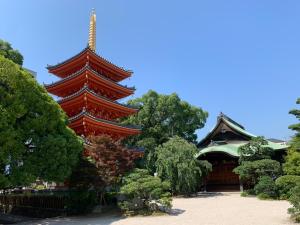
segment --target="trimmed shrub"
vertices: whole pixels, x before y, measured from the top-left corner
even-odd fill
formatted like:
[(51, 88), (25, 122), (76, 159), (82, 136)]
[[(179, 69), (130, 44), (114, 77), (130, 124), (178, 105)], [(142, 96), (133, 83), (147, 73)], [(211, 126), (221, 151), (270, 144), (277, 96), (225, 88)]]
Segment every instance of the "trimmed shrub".
[(264, 200), (275, 199), (269, 196), (270, 195), (263, 193), (261, 193), (257, 195), (257, 198), (261, 200)]
[(296, 222), (300, 222), (300, 185), (298, 185), (292, 189), (290, 193), (291, 193), (291, 195), (289, 199), (288, 198), (289, 202), (293, 205), (293, 207), (288, 209), (288, 211), (292, 216), (292, 218), (294, 218)]
[(275, 183), (279, 193), (280, 198), (283, 199), (288, 199), (291, 195), (291, 190), (298, 184), (300, 184), (300, 176), (292, 175), (284, 175), (286, 176), (282, 176), (276, 179)]
[(97, 194), (95, 191), (81, 190), (71, 190), (69, 196), (69, 200), (67, 204), (68, 214), (74, 215), (79, 214), (84, 214), (89, 213), (93, 210), (97, 203)]
[(119, 201), (118, 206), (127, 214), (146, 214), (150, 212), (161, 211), (166, 211), (172, 207), (171, 202), (170, 185), (168, 182), (162, 182), (159, 177), (154, 177), (149, 174), (147, 170), (141, 169), (134, 169), (131, 173), (124, 177), (120, 191), (120, 198), (122, 197), (124, 199)]
[(277, 189), (275, 183), (271, 177), (267, 176), (263, 176), (259, 178), (259, 182), (255, 185), (254, 190), (256, 195), (258, 195), (258, 197), (262, 199), (269, 198), (275, 198), (278, 196), (277, 191)]
[(279, 162), (274, 160), (268, 159), (261, 159), (263, 160), (250, 161), (246, 161), (242, 162), (242, 164), (234, 169), (233, 172), (239, 175), (240, 179), (245, 183), (249, 183), (250, 187), (256, 185), (261, 177), (266, 176), (270, 177), (275, 178), (279, 177), (281, 174), (281, 166)]
[(256, 195), (254, 189), (248, 189), (243, 192), (245, 192), (249, 195), (251, 196), (255, 196)]

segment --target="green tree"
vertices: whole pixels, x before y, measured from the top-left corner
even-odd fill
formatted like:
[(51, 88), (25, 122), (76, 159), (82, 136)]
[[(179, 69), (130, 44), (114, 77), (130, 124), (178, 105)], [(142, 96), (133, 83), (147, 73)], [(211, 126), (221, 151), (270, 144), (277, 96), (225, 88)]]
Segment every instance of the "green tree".
[(118, 203), (122, 210), (126, 212), (140, 213), (144, 210), (149, 211), (156, 211), (164, 209), (165, 210), (171, 208), (171, 202), (170, 185), (168, 182), (162, 182), (160, 178), (156, 177), (150, 175), (148, 171), (143, 169), (134, 169), (133, 171), (123, 178), (120, 193), (126, 198)]
[(244, 162), (245, 161), (252, 161), (264, 159), (271, 159), (272, 153), (273, 155), (273, 150), (265, 145), (269, 144), (268, 143), (264, 138), (265, 137), (255, 137), (251, 139), (247, 144), (240, 146), (239, 150), (240, 156), (240, 160), (239, 158), (240, 163)]
[(280, 163), (275, 160), (271, 159), (273, 152), (272, 148), (267, 147), (268, 142), (262, 137), (254, 137), (246, 144), (239, 147), (240, 158), (239, 161), (240, 165), (232, 171), (238, 174), (242, 182), (247, 186), (251, 188), (257, 184), (261, 177), (265, 176), (269, 176), (273, 180), (277, 178), (281, 173), (281, 167)]
[(203, 177), (212, 169), (211, 165), (206, 161), (200, 161), (195, 159), (195, 155), (198, 151), (196, 146), (177, 136), (172, 138), (167, 142), (156, 148), (157, 154), (157, 161), (156, 163), (158, 176), (165, 180), (170, 181), (172, 192), (177, 194), (181, 194), (188, 195), (197, 191), (201, 182)]
[[(283, 167), (285, 173), (289, 175), (296, 175), (300, 176), (300, 123), (296, 123), (298, 124), (291, 125), (289, 128), (295, 131), (296, 131), (296, 133), (291, 142), (291, 146), (288, 151), (287, 158), (286, 156), (286, 161)], [(300, 110), (296, 109), (290, 111), (290, 114), (292, 114), (298, 119), (300, 119)], [(300, 97), (297, 101), (297, 104), (300, 104)]]
[(283, 199), (288, 199), (291, 195), (291, 191), (295, 186), (300, 185), (300, 176), (294, 175), (285, 175), (276, 179), (275, 183), (279, 192), (280, 198)]
[[(300, 123), (298, 123), (293, 125), (289, 126), (289, 128), (296, 132), (296, 133), (291, 142), (291, 145), (288, 151), (287, 158), (286, 156), (286, 161), (283, 167), (285, 173), (289, 175), (295, 175), (293, 176), (285, 176), (288, 177), (288, 181), (289, 187), (296, 185), (295, 187), (291, 189), (287, 192), (287, 196), (290, 196), (289, 200), (293, 207), (289, 209), (289, 214), (290, 212), (297, 222), (300, 222), (300, 186), (299, 182), (300, 176)], [(294, 115), (297, 119), (300, 119), (300, 111), (299, 109), (295, 109), (290, 111), (290, 114)], [(300, 105), (300, 98), (298, 98), (296, 103)]]
[(127, 142), (130, 145), (140, 146), (145, 148), (146, 167), (152, 172), (155, 172), (155, 167), (156, 155), (154, 151), (155, 147), (159, 146), (167, 141), (172, 137), (176, 135), (185, 139), (190, 142), (196, 143), (197, 136), (195, 133), (196, 130), (202, 128), (204, 125), (208, 116), (208, 113), (198, 107), (193, 106), (179, 98), (177, 94), (166, 95), (155, 93), (157, 92), (151, 90), (141, 97), (128, 102), (128, 104), (136, 106), (140, 109), (138, 113), (125, 119), (123, 122), (126, 124), (136, 124), (142, 126), (142, 133), (139, 135), (128, 139)]
[(295, 149), (292, 146), (288, 151), (287, 158), (286, 156), (286, 161), (283, 166), (283, 167), (285, 174), (290, 175), (295, 175), (300, 176), (300, 151)]
[(0, 55), (0, 155), (0, 188), (4, 188), (22, 185), (26, 185), (34, 181), (38, 178), (47, 181), (64, 181), (71, 173), (72, 168), (77, 161), (82, 150), (82, 142), (71, 129), (67, 127), (67, 118), (65, 114), (58, 104), (50, 97), (45, 89), (37, 83), (35, 79), (27, 72), (22, 70), (16, 64)]
[(21, 66), (22, 66), (23, 62), (23, 57), (18, 50), (14, 50), (11, 46), (11, 44), (0, 39), (0, 55), (2, 55), (6, 58), (11, 60), (15, 63)]
[(291, 195), (289, 199), (288, 199), (291, 204), (292, 204), (292, 208), (289, 208), (288, 211), (292, 216), (295, 220), (295, 221), (299, 223), (300, 221), (300, 185), (298, 185), (291, 190)]

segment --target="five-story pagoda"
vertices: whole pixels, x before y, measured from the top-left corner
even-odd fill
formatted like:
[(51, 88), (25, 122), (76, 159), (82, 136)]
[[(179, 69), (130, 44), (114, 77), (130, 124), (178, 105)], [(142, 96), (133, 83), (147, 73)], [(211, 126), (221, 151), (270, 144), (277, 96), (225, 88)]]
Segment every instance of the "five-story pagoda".
[(94, 11), (91, 15), (90, 25), (89, 42), (88, 47), (78, 54), (67, 60), (56, 65), (47, 67), (49, 72), (61, 78), (60, 80), (51, 84), (45, 86), (48, 92), (61, 98), (58, 102), (69, 117), (69, 127), (73, 129), (78, 135), (86, 137), (93, 135), (108, 135), (115, 139), (121, 139), (131, 135), (140, 134), (140, 129), (133, 127), (122, 125), (116, 122), (116, 119), (136, 113), (138, 109), (118, 103), (117, 100), (133, 94), (135, 89), (117, 83), (133, 75), (132, 71), (126, 70), (113, 64), (95, 53), (96, 35), (96, 16)]

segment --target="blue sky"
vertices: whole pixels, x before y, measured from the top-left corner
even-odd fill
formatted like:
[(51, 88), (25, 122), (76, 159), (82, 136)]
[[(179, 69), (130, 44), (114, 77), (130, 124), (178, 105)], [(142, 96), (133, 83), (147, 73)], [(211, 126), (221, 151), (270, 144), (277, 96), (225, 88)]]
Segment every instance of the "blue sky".
[(88, 36), (89, 15), (93, 7), (97, 11), (97, 53), (118, 65), (134, 71), (134, 76), (123, 83), (138, 88), (133, 98), (140, 96), (150, 89), (167, 94), (175, 92), (184, 100), (209, 112), (209, 116), (206, 126), (198, 132), (199, 140), (214, 126), (218, 113), (223, 112), (242, 124), (252, 133), (286, 140), (294, 133), (287, 128), (290, 124), (297, 122), (293, 116), (288, 114), (289, 110), (296, 107), (295, 101), (300, 95), (300, 0), (251, 0), (246, 1), (236, 0), (190, 0), (186, 1), (156, 0), (147, 1), (135, 0), (75, 0), (54, 0), (50, 1), (26, 0), (0, 0), (0, 38), (8, 41), (25, 56), (24, 66), (38, 72), (37, 80), (41, 83), (48, 83), (57, 79), (46, 72), (45, 65), (58, 63), (76, 54), (86, 47)]

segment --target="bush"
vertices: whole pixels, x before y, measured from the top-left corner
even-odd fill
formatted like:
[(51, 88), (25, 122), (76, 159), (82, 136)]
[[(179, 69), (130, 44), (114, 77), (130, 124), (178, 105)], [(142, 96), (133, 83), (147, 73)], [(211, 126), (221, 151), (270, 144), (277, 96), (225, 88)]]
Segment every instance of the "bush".
[(244, 161), (240, 166), (236, 167), (233, 171), (237, 174), (238, 174), (240, 178), (244, 183), (249, 183), (251, 187), (252, 186), (256, 185), (261, 177), (266, 176), (273, 178), (277, 178), (281, 173), (281, 167), (279, 162), (274, 160), (268, 159), (262, 159), (264, 160), (248, 161)]
[(263, 193), (261, 193), (257, 195), (257, 198), (261, 200), (266, 200), (273, 199), (275, 198), (268, 196), (270, 195)]
[(291, 195), (289, 199), (288, 198), (289, 202), (294, 206), (291, 208), (289, 208), (288, 212), (289, 212), (296, 221), (296, 222), (300, 222), (300, 185), (298, 185), (291, 190)]
[(255, 196), (255, 192), (253, 188), (251, 189), (245, 190), (245, 191), (248, 195)]
[(93, 210), (97, 203), (97, 195), (95, 191), (81, 190), (71, 190), (69, 196), (69, 200), (67, 204), (68, 213), (72, 215), (79, 214), (83, 214), (91, 212)]
[(240, 196), (243, 197), (248, 197), (249, 195), (246, 191), (242, 191), (244, 192), (241, 192)]
[(277, 189), (275, 183), (271, 177), (267, 176), (262, 176), (259, 180), (259, 182), (255, 185), (254, 189), (256, 196), (257, 194), (259, 198), (275, 198), (278, 196), (277, 191)]
[(124, 200), (120, 200), (118, 204), (122, 211), (128, 214), (132, 214), (147, 213), (157, 211), (165, 211), (171, 208), (171, 203), (170, 184), (167, 182), (161, 182), (160, 178), (149, 175), (148, 171), (143, 169), (134, 169), (132, 172), (123, 178), (122, 185), (120, 191), (120, 197), (124, 197)]
[(282, 176), (276, 179), (275, 183), (279, 193), (280, 198), (283, 199), (288, 199), (291, 195), (291, 190), (298, 184), (300, 184), (300, 176), (292, 175), (284, 175), (286, 176)]

